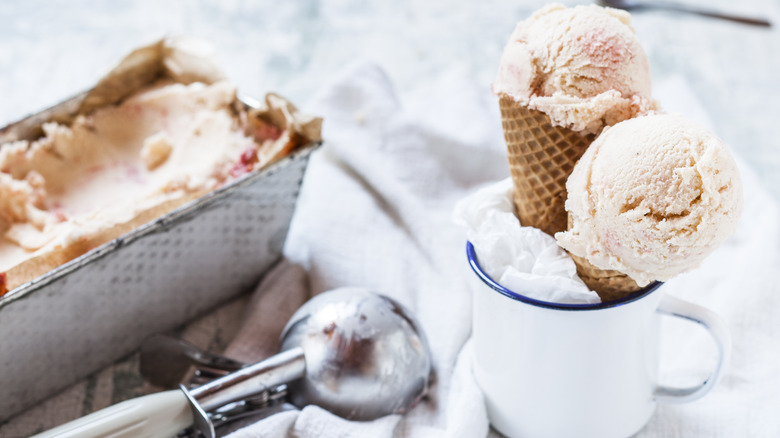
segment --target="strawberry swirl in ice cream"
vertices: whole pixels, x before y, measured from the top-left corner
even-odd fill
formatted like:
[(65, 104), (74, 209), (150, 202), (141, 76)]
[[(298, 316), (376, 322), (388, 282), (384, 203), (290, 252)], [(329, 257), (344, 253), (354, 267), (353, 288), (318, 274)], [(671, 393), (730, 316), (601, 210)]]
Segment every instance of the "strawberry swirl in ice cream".
[[(60, 112), (48, 112), (40, 122), (35, 116), (10, 125), (0, 132), (0, 228), (0, 295), (179, 207), (291, 153), (300, 146), (319, 140), (321, 118), (302, 116), (290, 102), (270, 92), (263, 101), (248, 104), (237, 97), (236, 86), (226, 81), (200, 41), (184, 38), (170, 38), (139, 48), (130, 53), (90, 91), (58, 106)], [(77, 111), (61, 112), (74, 102), (79, 105)]]
[(60, 247), (109, 227), (130, 221), (141, 212), (158, 205), (168, 203), (178, 204), (215, 188), (227, 181), (266, 163), (268, 159), (260, 154), (266, 151), (264, 142), (274, 143), (281, 133), (261, 138), (248, 134), (233, 108), (236, 92), (235, 85), (222, 81), (209, 85), (198, 83), (189, 84), (157, 83), (129, 98), (120, 105), (103, 108), (88, 116), (79, 116), (69, 127), (50, 122), (43, 126), (44, 136), (36, 141), (20, 141), (3, 145), (0, 155), (0, 269), (5, 270), (50, 248)]
[(586, 133), (597, 133), (604, 127), (656, 109), (656, 103), (651, 97), (651, 78), (648, 59), (630, 23), (630, 16), (627, 12), (593, 5), (568, 8), (558, 5), (549, 5), (518, 24), (504, 50), (493, 90), (496, 94), (509, 96), (518, 102), (548, 115), (554, 125)]

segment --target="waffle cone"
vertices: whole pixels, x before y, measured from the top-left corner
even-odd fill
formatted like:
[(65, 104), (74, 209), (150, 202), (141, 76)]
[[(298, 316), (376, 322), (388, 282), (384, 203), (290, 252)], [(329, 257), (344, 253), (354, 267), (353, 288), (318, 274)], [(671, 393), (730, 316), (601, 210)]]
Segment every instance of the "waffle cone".
[(617, 271), (611, 270), (603, 270), (594, 266), (584, 258), (569, 253), (576, 265), (579, 277), (583, 280), (590, 289), (597, 292), (602, 301), (605, 302), (623, 298), (632, 293), (639, 291), (642, 287), (638, 286), (630, 277)]
[[(518, 103), (508, 96), (501, 96), (499, 102), (510, 170), (514, 186), (514, 201), (517, 215), (522, 225), (536, 227), (551, 235), (569, 228), (569, 220), (564, 205), (567, 194), (565, 184), (575, 165), (595, 138), (594, 134), (584, 135), (566, 128), (553, 126), (549, 117), (542, 112), (530, 109)], [(575, 262), (580, 278), (605, 301), (616, 300), (641, 289), (631, 278), (617, 271), (599, 269), (583, 258), (570, 254)]]
[[(619, 299), (638, 291), (643, 288), (628, 276), (618, 271), (612, 270), (603, 270), (593, 265), (585, 258), (569, 253), (576, 264), (578, 275), (592, 291), (597, 292), (603, 302), (615, 300)], [(568, 214), (567, 221), (567, 228), (572, 227), (572, 218)]]
[(517, 215), (522, 225), (536, 227), (551, 235), (567, 229), (567, 214), (564, 207), (566, 196), (566, 182), (576, 163), (594, 139), (596, 135), (584, 135), (566, 128), (553, 126), (548, 116), (542, 112), (530, 109), (514, 101), (511, 97), (501, 96), (499, 101), (511, 175), (514, 185), (514, 199)]

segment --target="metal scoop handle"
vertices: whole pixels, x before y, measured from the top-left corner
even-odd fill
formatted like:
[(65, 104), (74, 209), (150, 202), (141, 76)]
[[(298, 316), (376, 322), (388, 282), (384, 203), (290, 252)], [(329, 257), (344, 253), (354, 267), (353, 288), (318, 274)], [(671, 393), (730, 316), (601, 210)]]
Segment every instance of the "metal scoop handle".
[(302, 348), (296, 347), (217, 379), (205, 385), (189, 391), (185, 389), (168, 391), (136, 398), (109, 407), (38, 435), (32, 438), (96, 438), (109, 436), (113, 438), (150, 437), (172, 437), (194, 423), (197, 429), (207, 438), (214, 438), (214, 429), (205, 413), (230, 403), (253, 397), (278, 386), (303, 377), (305, 370), (305, 362)]

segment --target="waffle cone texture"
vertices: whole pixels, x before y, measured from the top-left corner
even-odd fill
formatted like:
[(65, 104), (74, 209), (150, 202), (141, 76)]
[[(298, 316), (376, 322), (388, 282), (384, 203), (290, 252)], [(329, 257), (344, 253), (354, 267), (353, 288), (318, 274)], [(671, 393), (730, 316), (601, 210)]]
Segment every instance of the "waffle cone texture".
[[(603, 302), (615, 300), (622, 298), (632, 293), (639, 291), (642, 287), (638, 286), (635, 281), (626, 275), (618, 271), (612, 270), (603, 270), (593, 265), (585, 258), (569, 253), (576, 265), (579, 277), (583, 280), (590, 289), (597, 292)], [(571, 228), (572, 221), (571, 216), (568, 216), (567, 224)]]
[[(510, 170), (514, 186), (513, 199), (517, 215), (522, 225), (536, 227), (550, 235), (566, 230), (570, 222), (564, 206), (567, 194), (566, 182), (575, 165), (595, 138), (594, 134), (584, 135), (566, 128), (553, 125), (549, 117), (542, 112), (528, 108), (506, 95), (501, 95), (499, 102)], [(580, 278), (605, 301), (616, 300), (641, 289), (634, 281), (624, 274), (615, 271), (598, 269), (583, 258), (572, 255)]]
[(567, 214), (564, 207), (566, 196), (566, 182), (576, 163), (594, 139), (594, 135), (582, 135), (569, 129), (552, 125), (549, 116), (539, 111), (530, 109), (516, 102), (510, 96), (501, 96), (499, 102), (510, 170), (514, 186), (514, 202), (518, 217), (522, 225), (536, 227), (551, 235), (567, 229)]

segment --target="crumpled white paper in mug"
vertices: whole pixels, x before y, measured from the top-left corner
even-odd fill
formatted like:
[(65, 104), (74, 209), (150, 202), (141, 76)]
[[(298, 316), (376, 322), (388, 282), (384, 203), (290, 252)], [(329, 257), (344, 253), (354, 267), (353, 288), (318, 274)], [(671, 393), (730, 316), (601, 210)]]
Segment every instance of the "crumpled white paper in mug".
[(600, 299), (596, 293), (590, 290), (577, 275), (576, 266), (570, 256), (556, 243), (554, 238), (535, 227), (522, 227), (514, 213), (513, 184), (510, 177), (484, 188), (465, 198), (456, 205), (453, 216), (454, 223), (466, 227), (468, 240), (473, 244), (481, 267), (493, 280), (510, 290), (530, 298), (549, 302), (570, 304), (599, 303)]

